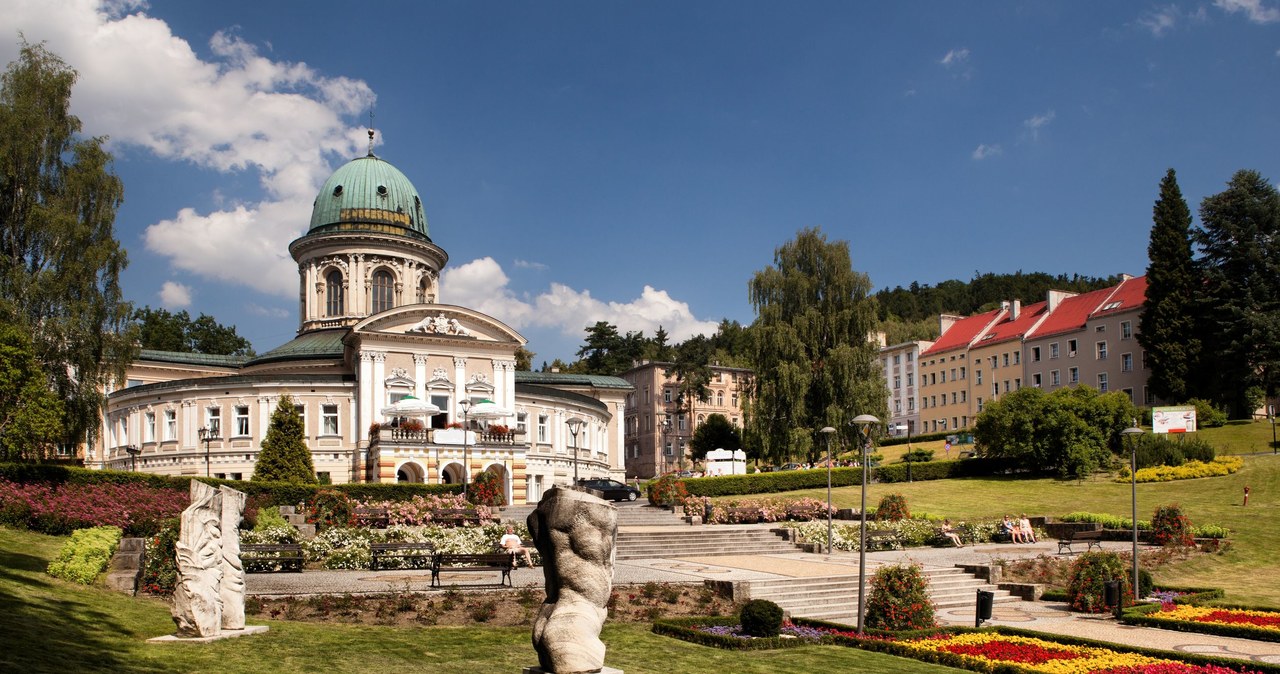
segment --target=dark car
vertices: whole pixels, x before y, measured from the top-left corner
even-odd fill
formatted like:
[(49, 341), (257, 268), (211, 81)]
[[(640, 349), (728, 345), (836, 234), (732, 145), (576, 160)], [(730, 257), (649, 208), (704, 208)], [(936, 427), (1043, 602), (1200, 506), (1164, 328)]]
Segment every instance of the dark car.
[(616, 501), (635, 501), (640, 495), (640, 491), (633, 487), (612, 479), (581, 479), (578, 484), (584, 488), (601, 492), (604, 499)]

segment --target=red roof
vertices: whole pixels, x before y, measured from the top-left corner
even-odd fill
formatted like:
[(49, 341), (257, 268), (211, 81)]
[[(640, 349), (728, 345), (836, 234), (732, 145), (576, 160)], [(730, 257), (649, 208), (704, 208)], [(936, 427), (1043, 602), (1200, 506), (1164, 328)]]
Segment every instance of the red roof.
[(1090, 319), (1108, 315), (1139, 309), (1144, 305), (1147, 285), (1146, 275), (1138, 277), (1127, 279), (1113, 289), (1114, 291), (1098, 309), (1091, 314)]
[(1106, 302), (1105, 301), (1114, 291), (1115, 287), (1102, 289), (1063, 299), (1045, 321), (1032, 333), (1027, 335), (1027, 339), (1037, 339), (1053, 335), (1081, 330), (1092, 313)]
[(988, 331), (981, 338), (975, 347), (984, 346), (1021, 338), (1027, 331), (1031, 329), (1047, 310), (1047, 302), (1042, 301), (1022, 307), (1016, 320), (1012, 318), (1012, 312), (1008, 313)]
[(960, 319), (954, 323), (935, 341), (933, 345), (921, 353), (921, 357), (927, 356), (967, 347), (973, 339), (983, 332), (991, 322), (1004, 312), (1003, 308)]

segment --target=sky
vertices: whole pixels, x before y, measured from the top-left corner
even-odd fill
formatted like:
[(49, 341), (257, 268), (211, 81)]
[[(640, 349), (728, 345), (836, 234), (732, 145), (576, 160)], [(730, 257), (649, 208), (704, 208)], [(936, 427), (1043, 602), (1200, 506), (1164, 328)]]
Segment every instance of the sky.
[(449, 254), (439, 301), (482, 310), (522, 332), (540, 362), (574, 358), (587, 326), (601, 320), (651, 336), (660, 325), (677, 341), (714, 330), (721, 319), (754, 320), (747, 284), (799, 230), (817, 226), (830, 241), (849, 241), (853, 266), (878, 289), (1023, 270), (1098, 276), (1144, 273), (1153, 202), (1166, 169), (1173, 168), (1193, 212), (1242, 168), (1280, 177), (1280, 0), (968, 2), (765, 2), (757, 0), (312, 2), (133, 0), (0, 0), (0, 60), (14, 61), (22, 38), (43, 43), (80, 73), (71, 104), (87, 134), (107, 136), (126, 192), (115, 229), (131, 260), (122, 278), (127, 298), (137, 305), (209, 314), (265, 351), (292, 339), (298, 328), (298, 276), (286, 244), (305, 232), (318, 187), (336, 167), (367, 152), (371, 111), (377, 154), (404, 172), (423, 197), (431, 238)]

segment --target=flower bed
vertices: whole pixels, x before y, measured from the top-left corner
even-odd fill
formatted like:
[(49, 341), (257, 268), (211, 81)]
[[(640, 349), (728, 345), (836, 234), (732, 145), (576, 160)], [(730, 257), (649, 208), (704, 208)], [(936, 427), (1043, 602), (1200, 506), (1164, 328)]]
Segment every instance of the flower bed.
[(1125, 613), (1123, 619), (1126, 623), (1160, 628), (1270, 641), (1280, 641), (1280, 611), (1261, 609), (1202, 606), (1187, 603), (1188, 595), (1173, 598), (1170, 602), (1140, 606)]
[(101, 526), (117, 526), (130, 536), (149, 535), (158, 530), (160, 522), (181, 512), (189, 504), (188, 494), (182, 490), (156, 487), (141, 483), (102, 483), (53, 485), (48, 483), (17, 483), (0, 478), (0, 523), (55, 535), (63, 535), (79, 529)]
[[(1209, 462), (1204, 462), (1193, 460), (1178, 466), (1155, 466), (1139, 469), (1136, 475), (1136, 482), (1140, 483), (1169, 481), (1224, 476), (1237, 472), (1243, 467), (1243, 460), (1238, 457), (1218, 457)], [(1131, 479), (1126, 468), (1120, 476), (1115, 479), (1116, 482), (1128, 483)]]

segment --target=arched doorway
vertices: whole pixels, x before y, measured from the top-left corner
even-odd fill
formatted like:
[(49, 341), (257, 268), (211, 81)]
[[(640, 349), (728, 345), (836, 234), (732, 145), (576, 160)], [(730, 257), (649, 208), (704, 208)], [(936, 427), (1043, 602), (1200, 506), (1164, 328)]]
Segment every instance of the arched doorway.
[(493, 476), (506, 505), (511, 505), (513, 496), (512, 491), (512, 482), (510, 474), (505, 465), (500, 463), (495, 463), (487, 467), (484, 472)]
[(446, 484), (461, 484), (463, 479), (463, 465), (459, 462), (453, 462), (443, 467), (441, 471), (441, 483)]
[(417, 463), (412, 461), (407, 461), (397, 468), (397, 482), (404, 483), (421, 483), (425, 482), (425, 471), (422, 466)]

